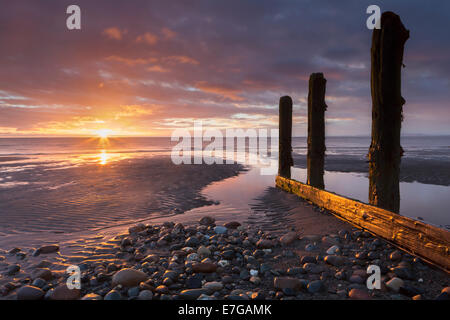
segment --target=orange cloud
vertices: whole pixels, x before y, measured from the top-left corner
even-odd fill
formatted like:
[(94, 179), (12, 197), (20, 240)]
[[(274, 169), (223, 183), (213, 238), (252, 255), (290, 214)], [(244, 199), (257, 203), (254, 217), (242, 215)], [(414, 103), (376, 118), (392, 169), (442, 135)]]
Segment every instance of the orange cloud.
[(220, 95), (233, 101), (242, 101), (245, 99), (237, 95), (241, 92), (239, 90), (228, 88), (221, 86), (211, 85), (204, 81), (203, 81), (196, 83), (196, 88), (197, 88), (205, 92), (211, 93), (215, 94)]
[(103, 34), (107, 36), (108, 38), (116, 40), (121, 40), (126, 32), (127, 31), (121, 31), (119, 28), (115, 27), (111, 27), (109, 28), (108, 28), (103, 31)]
[(158, 37), (152, 33), (146, 32), (146, 33), (137, 37), (136, 40), (139, 43), (144, 43), (152, 45), (157, 43), (158, 39)]
[(177, 33), (168, 28), (163, 28), (161, 31), (161, 32), (164, 36), (166, 39), (170, 39), (174, 38), (177, 34)]

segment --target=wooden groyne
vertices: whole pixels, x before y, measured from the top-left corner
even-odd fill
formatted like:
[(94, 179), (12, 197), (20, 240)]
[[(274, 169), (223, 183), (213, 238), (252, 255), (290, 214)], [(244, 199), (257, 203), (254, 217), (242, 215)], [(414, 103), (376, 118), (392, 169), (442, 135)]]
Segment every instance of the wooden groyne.
[(292, 99), (284, 96), (280, 101), (280, 139), (279, 174), (276, 179), (276, 186), (301, 197), (329, 211), (337, 217), (386, 240), (404, 250), (450, 273), (450, 232), (397, 214), (400, 206), (399, 181), (400, 160), (403, 152), (400, 143), (400, 133), (404, 100), (401, 94), (401, 73), (404, 45), (409, 36), (399, 17), (390, 11), (382, 14), (380, 30), (374, 30), (371, 53), (372, 65), (371, 79), (372, 103), (372, 141), (369, 150), (369, 204), (344, 197), (324, 190), (323, 173), (325, 146), (325, 87), (326, 81), (322, 73), (315, 73), (310, 76), (308, 102), (308, 137), (307, 184), (291, 179), (290, 165), (292, 165), (291, 146), (292, 118)]

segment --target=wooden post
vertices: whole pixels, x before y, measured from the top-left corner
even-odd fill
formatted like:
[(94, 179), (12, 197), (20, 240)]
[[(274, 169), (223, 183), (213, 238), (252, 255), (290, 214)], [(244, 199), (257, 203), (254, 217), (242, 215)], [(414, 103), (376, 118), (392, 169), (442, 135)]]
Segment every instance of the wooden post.
[(292, 100), (289, 96), (285, 96), (280, 98), (279, 105), (279, 164), (278, 175), (287, 178), (291, 178), (291, 167), (293, 164), (291, 143), (292, 139)]
[(313, 73), (310, 77), (309, 82), (308, 105), (308, 134), (307, 169), (307, 184), (320, 189), (324, 189), (324, 160), (326, 147), (325, 146), (325, 119), (324, 114), (327, 107), (325, 103), (326, 80), (322, 73)]
[(405, 101), (401, 95), (401, 69), (403, 65), (403, 58), (404, 46), (409, 36), (409, 32), (402, 23), (399, 16), (391, 12), (384, 12), (381, 18), (381, 29), (374, 29), (372, 38), (371, 59), (371, 83), (372, 105), (372, 139), (368, 155), (369, 165), (369, 201), (372, 205), (398, 213), (400, 208), (399, 179), (400, 164), (403, 150), (400, 144), (400, 136), (402, 117), (402, 108)]

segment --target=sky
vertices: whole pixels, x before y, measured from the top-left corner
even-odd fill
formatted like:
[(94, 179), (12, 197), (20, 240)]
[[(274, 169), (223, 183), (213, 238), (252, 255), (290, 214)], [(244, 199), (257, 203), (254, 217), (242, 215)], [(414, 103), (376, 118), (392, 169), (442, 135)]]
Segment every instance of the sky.
[[(85, 1), (78, 0), (18, 1), (1, 0), (0, 8), (0, 136), (76, 136), (95, 135), (101, 132), (113, 135), (146, 136), (169, 136), (175, 128), (192, 128), (194, 120), (202, 120), (204, 128), (278, 128), (278, 101), (281, 96), (290, 95), (294, 102), (293, 135), (305, 137), (307, 130), (306, 113), (309, 75), (314, 72), (323, 72), (327, 81), (326, 135), (370, 135), (371, 117), (370, 72), (370, 51), (372, 31), (366, 28), (367, 6), (377, 3), (383, 11), (392, 11), (399, 14), (410, 35), (405, 48), (402, 91), (405, 101), (402, 134), (449, 135), (450, 73), (449, 1), (399, 0), (382, 1), (346, 0), (193, 0), (173, 1), (139, 0), (127, 1), (107, 0)], [(81, 8), (81, 30), (68, 30), (66, 26), (66, 8), (73, 3)]]

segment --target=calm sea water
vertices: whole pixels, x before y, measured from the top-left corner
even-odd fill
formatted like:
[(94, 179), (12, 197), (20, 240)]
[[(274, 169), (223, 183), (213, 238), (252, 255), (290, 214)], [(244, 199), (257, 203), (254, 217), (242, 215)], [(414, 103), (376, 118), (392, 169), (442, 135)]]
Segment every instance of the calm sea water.
[[(0, 216), (23, 211), (29, 212), (31, 220), (34, 214), (42, 214), (43, 210), (54, 218), (62, 208), (47, 200), (44, 206), (36, 197), (36, 188), (41, 188), (44, 183), (49, 190), (61, 189), (65, 191), (57, 194), (67, 199), (58, 199), (58, 203), (65, 202), (74, 204), (87, 212), (98, 210), (97, 204), (90, 206), (89, 200), (98, 187), (94, 182), (91, 188), (73, 191), (77, 184), (76, 178), (71, 175), (64, 175), (64, 169), (79, 168), (82, 175), (85, 167), (99, 166), (131, 159), (152, 157), (158, 155), (169, 155), (174, 142), (167, 138), (111, 138), (104, 140), (92, 138), (0, 138), (0, 197), (11, 199), (20, 188), (22, 198), (5, 206), (0, 203)], [(401, 214), (446, 228), (450, 228), (450, 216), (447, 211), (450, 206), (450, 187), (415, 183), (401, 183)], [(251, 170), (225, 183), (215, 183), (213, 187), (206, 188), (205, 193), (210, 199), (221, 201), (221, 205), (214, 210), (228, 214), (251, 211), (249, 204), (269, 187), (274, 185), (274, 176), (259, 176), (256, 170)], [(450, 161), (450, 148), (449, 137), (404, 137), (402, 143), (406, 157), (421, 159), (432, 159), (442, 161)], [(326, 172), (325, 177), (326, 189), (367, 203), (368, 180), (362, 173), (348, 173)], [(326, 142), (328, 155), (349, 155), (363, 158), (367, 153), (370, 142), (369, 137), (329, 137)], [(133, 198), (122, 188), (123, 184), (115, 184), (112, 180), (107, 191), (114, 194), (114, 206), (109, 206), (108, 210), (129, 210), (132, 200), (148, 196), (145, 189), (133, 191)], [(299, 154), (306, 154), (306, 138), (293, 138), (293, 152)], [(294, 169), (294, 178), (304, 182), (306, 170)], [(62, 173), (57, 175), (45, 174), (56, 170)], [(0, 233), (6, 234), (8, 230), (2, 229)], [(245, 188), (246, 192), (236, 192)], [(55, 175), (59, 178), (50, 181)]]

